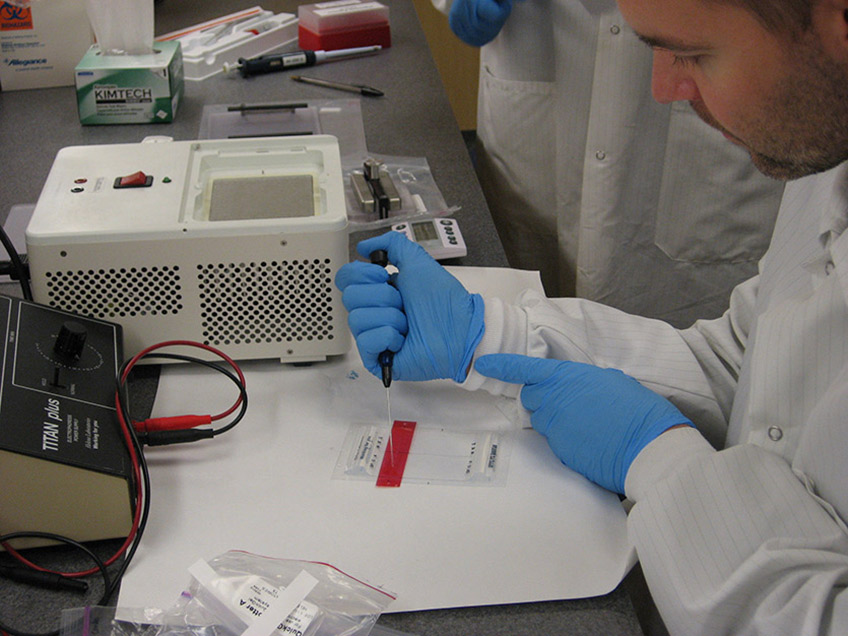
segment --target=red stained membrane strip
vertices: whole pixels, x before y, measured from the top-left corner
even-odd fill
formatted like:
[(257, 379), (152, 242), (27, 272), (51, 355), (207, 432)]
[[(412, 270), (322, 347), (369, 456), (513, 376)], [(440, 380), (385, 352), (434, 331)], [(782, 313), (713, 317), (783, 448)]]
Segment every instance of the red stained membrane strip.
[(416, 422), (395, 420), (376, 482), (377, 487), (400, 487), (415, 429)]

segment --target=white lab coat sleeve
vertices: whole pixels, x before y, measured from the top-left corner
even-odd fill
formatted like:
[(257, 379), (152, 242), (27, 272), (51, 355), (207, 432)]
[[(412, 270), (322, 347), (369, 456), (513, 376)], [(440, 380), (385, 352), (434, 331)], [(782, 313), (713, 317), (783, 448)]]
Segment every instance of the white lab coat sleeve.
[[(735, 288), (731, 298), (731, 307), (722, 317), (709, 321), (699, 321), (688, 330), (677, 330), (665, 322), (633, 315), (584, 299), (549, 299), (534, 291), (524, 291), (513, 305), (497, 299), (486, 299), (484, 336), (475, 353), (475, 357), (491, 353), (515, 353), (532, 356), (575, 361), (623, 370), (649, 388), (669, 399), (691, 420), (713, 445), (722, 447), (751, 319), (758, 281), (756, 277)], [(520, 388), (484, 377), (472, 370), (463, 386), (469, 389), (484, 389), (494, 394), (517, 395)]]
[(805, 485), (782, 457), (750, 443), (715, 452), (691, 429), (677, 429), (661, 435), (639, 454), (629, 470), (625, 486), (628, 497), (636, 502), (629, 515), (628, 528), (653, 597), (671, 634), (708, 635), (815, 635), (848, 634), (848, 539), (841, 521)]

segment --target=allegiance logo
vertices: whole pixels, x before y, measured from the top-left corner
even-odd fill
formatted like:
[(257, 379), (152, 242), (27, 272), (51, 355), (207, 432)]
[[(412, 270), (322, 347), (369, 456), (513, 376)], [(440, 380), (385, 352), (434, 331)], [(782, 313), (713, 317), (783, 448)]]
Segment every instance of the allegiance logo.
[(32, 15), (29, 6), (23, 7), (13, 5), (7, 2), (2, 2), (0, 5), (0, 31), (25, 30), (30, 30), (33, 28)]
[(45, 58), (22, 59), (18, 58), (4, 58), (3, 62), (6, 66), (17, 67), (38, 66), (47, 64), (47, 59)]
[(112, 85), (96, 85), (94, 88), (94, 96), (96, 104), (123, 104), (152, 102), (152, 89), (148, 88), (120, 87)]

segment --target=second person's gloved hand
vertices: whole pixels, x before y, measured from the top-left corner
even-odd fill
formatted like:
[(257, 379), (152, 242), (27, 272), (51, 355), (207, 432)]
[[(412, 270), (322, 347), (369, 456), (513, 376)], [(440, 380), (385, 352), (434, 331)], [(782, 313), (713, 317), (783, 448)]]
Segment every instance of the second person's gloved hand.
[(512, 354), (483, 355), (475, 362), (475, 370), (484, 375), (507, 382), (524, 384), (520, 396), (523, 406), (531, 412), (531, 423), (536, 430), (546, 437), (551, 448), (563, 463), (606, 489), (623, 494), (626, 475), (633, 460), (644, 447), (669, 428), (692, 424), (672, 403), (640, 384), (637, 380), (616, 369), (605, 369), (581, 363), (529, 357)]
[(484, 45), (496, 37), (509, 16), (512, 8), (512, 0), (454, 0), (449, 13), (449, 24), (452, 31), (464, 42), (470, 45), (479, 47)]
[(395, 352), (392, 377), (397, 380), (425, 380), (449, 378), (461, 383), (465, 380), (472, 356), (484, 332), (484, 303), (479, 295), (470, 293), (420, 246), (399, 233), (391, 232), (362, 241), (357, 246), (358, 253), (367, 258), (376, 250), (386, 250), (390, 262), (397, 267), (398, 273), (390, 278), (388, 272), (379, 265), (357, 261), (343, 265), (336, 276), (336, 285), (343, 293), (342, 300), (349, 313), (348, 321), (365, 367), (377, 377), (381, 375), (378, 357), (385, 349)]

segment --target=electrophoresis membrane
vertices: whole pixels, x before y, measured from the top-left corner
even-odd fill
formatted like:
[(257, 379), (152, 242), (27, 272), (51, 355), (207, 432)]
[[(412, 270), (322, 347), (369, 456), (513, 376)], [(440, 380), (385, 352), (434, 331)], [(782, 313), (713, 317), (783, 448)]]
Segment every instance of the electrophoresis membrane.
[(351, 425), (342, 448), (332, 478), (373, 482), (378, 486), (398, 487), (402, 483), (484, 486), (502, 486), (506, 484), (509, 433), (493, 431), (459, 431), (444, 427), (423, 425), (395, 419), (393, 426), (361, 423)]

